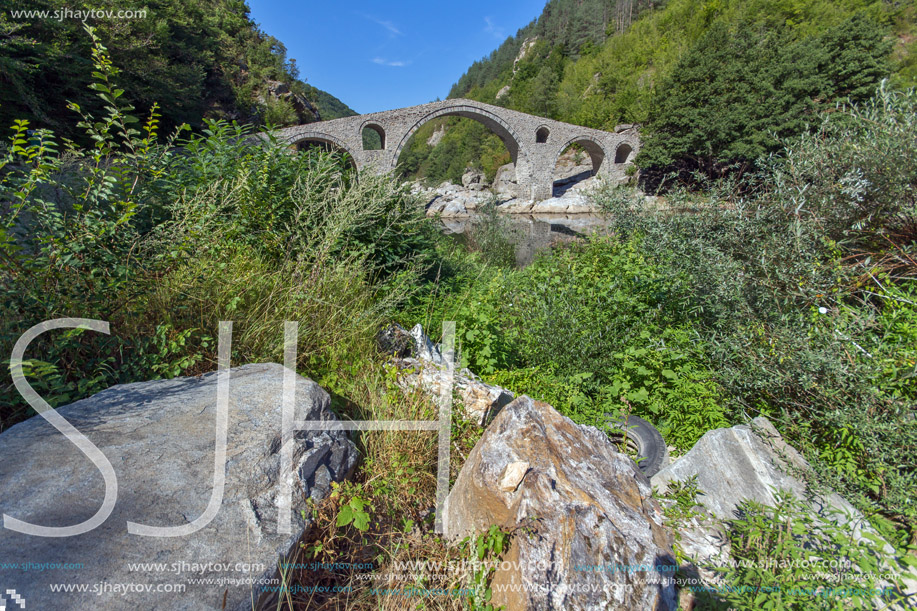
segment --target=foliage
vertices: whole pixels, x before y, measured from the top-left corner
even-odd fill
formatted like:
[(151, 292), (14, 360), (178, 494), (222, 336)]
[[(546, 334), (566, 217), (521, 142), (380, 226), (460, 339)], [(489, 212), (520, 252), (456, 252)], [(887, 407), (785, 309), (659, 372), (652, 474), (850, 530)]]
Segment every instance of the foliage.
[(497, 267), (510, 268), (514, 266), (516, 261), (513, 229), (511, 225), (496, 209), (499, 199), (493, 195), (488, 201), (478, 207), (476, 211), (477, 217), (473, 225), (462, 236), (466, 242), (469, 252), (478, 252), (485, 263)]
[[(33, 324), (65, 316), (110, 321), (114, 333), (110, 336), (74, 331), (44, 334), (29, 347), (27, 374), (53, 406), (91, 394), (115, 383), (206, 371), (215, 361), (214, 331), (219, 320), (236, 321), (233, 358), (254, 361), (279, 358), (282, 321), (301, 320), (301, 365), (317, 371), (370, 338), (386, 313), (405, 297), (427, 258), (433, 230), (424, 220), (421, 209), (404, 190), (379, 176), (356, 182), (342, 160), (328, 155), (291, 154), (285, 146), (270, 139), (259, 143), (248, 139), (249, 128), (211, 121), (204, 132), (173, 145), (173, 139), (157, 143), (158, 115), (154, 113), (139, 131), (126, 94), (114, 83), (121, 75), (92, 29), (95, 81), (92, 87), (107, 109), (101, 119), (74, 103), (72, 108), (83, 115), (80, 125), (94, 145), (87, 151), (69, 143), (61, 156), (54, 136), (45, 130), (29, 136), (27, 121), (18, 121), (0, 164), (0, 254), (4, 261), (0, 281), (2, 350), (8, 355), (15, 340)], [(31, 414), (7, 377), (2, 382), (2, 425), (8, 426)]]
[(654, 486), (654, 497), (658, 498), (662, 507), (666, 524), (673, 533), (675, 541), (674, 548), (677, 564), (680, 566), (692, 560), (685, 554), (680, 544), (682, 530), (687, 527), (692, 519), (704, 517), (702, 505), (697, 498), (705, 493), (697, 485), (697, 474), (688, 477), (684, 480), (675, 479), (666, 482), (666, 491), (660, 495)]
[(471, 583), (475, 593), (466, 600), (469, 609), (476, 611), (500, 611), (503, 607), (496, 608), (489, 602), (492, 596), (492, 592), (488, 585), (496, 570), (495, 565), (509, 548), (510, 533), (501, 529), (496, 525), (491, 525), (488, 531), (481, 535), (474, 535), (463, 540), (460, 544), (460, 548), (464, 550), (472, 563), (477, 567), (472, 574)]
[[(736, 161), (755, 162), (760, 154), (780, 149), (779, 139), (796, 135), (817, 122), (818, 110), (831, 107), (836, 100), (864, 101), (881, 78), (891, 72), (895, 87), (914, 86), (915, 11), (912, 3), (892, 3), (875, 0), (717, 0), (669, 0), (663, 3), (628, 0), (551, 0), (537, 20), (508, 39), (487, 58), (473, 64), (452, 88), (449, 97), (466, 97), (593, 128), (609, 130), (622, 123), (641, 123), (646, 145), (638, 162), (641, 166), (689, 170), (702, 167), (720, 174)], [(474, 137), (463, 135), (464, 143), (441, 144), (429, 150), (417, 149), (409, 174), (426, 175), (426, 158), (440, 156), (463, 168), (481, 159), (468, 149)], [(531, 45), (523, 58), (516, 61), (525, 40)]]
[(518, 394), (525, 394), (535, 399), (544, 401), (577, 423), (596, 427), (602, 430), (606, 429), (610, 417), (615, 416), (621, 411), (621, 405), (617, 398), (606, 392), (597, 396), (591, 383), (592, 374), (587, 372), (569, 375), (558, 374), (553, 366), (532, 366), (516, 369), (496, 371), (487, 377), (488, 382), (507, 388)]
[[(447, 181), (460, 185), (462, 176), (469, 167), (483, 170), (487, 179), (492, 181), (499, 167), (512, 161), (504, 144), (497, 135), (489, 131), (483, 124), (471, 119), (456, 117), (443, 119), (435, 119), (426, 123), (411, 137), (399, 159), (399, 173), (404, 176), (421, 176), (428, 184), (435, 185)], [(428, 141), (436, 129), (446, 130), (442, 140), (435, 146), (428, 145)]]
[(912, 525), (915, 516), (910, 498), (917, 487), (915, 465), (907, 448), (914, 447), (912, 372), (914, 363), (912, 351), (903, 347), (916, 301), (910, 298), (915, 275), (911, 222), (915, 179), (912, 169), (916, 135), (912, 121), (915, 92), (894, 92), (881, 87), (874, 99), (857, 107), (843, 107), (827, 115), (820, 130), (789, 141), (783, 157), (770, 159), (767, 174), (756, 176), (753, 190), (744, 194), (729, 180), (700, 197), (673, 192), (667, 200), (675, 209), (690, 207), (691, 214), (644, 211), (615, 191), (605, 196), (620, 235), (642, 235), (646, 258), (658, 261), (663, 285), (683, 287), (673, 307), (687, 316), (702, 345), (729, 419), (761, 414), (773, 419), (792, 445), (803, 449), (826, 483), (840, 490), (869, 514), (881, 511)]
[(821, 116), (819, 130), (787, 141), (784, 153), (767, 161), (762, 172), (718, 181), (702, 193), (671, 189), (663, 204), (650, 209), (643, 197), (627, 189), (600, 189), (594, 196), (606, 206), (613, 236), (592, 238), (545, 254), (524, 270), (500, 271), (459, 249), (445, 254), (454, 275), (445, 274), (409, 312), (423, 313), (426, 327), (436, 328), (441, 320), (456, 320), (465, 363), (492, 382), (543, 399), (578, 422), (603, 426), (606, 414), (633, 413), (654, 422), (668, 442), (686, 451), (705, 431), (766, 415), (818, 470), (820, 483), (839, 490), (877, 523), (889, 517), (900, 527), (913, 528), (917, 467), (910, 449), (917, 446), (913, 422), (915, 357), (914, 352), (915, 276), (913, 224), (915, 92), (896, 92), (881, 86), (874, 99), (857, 106), (842, 106)]
[(440, 320), (456, 320), (463, 362), (493, 383), (546, 401), (576, 422), (604, 428), (609, 417), (626, 411), (649, 418), (661, 428), (669, 441), (686, 450), (706, 431), (728, 423), (720, 402), (717, 385), (704, 364), (705, 353), (688, 325), (684, 325), (666, 304), (679, 301), (680, 284), (664, 284), (659, 269), (642, 255), (642, 241), (595, 237), (554, 252), (521, 271), (469, 275), (459, 281), (458, 294), (438, 292), (428, 297), (444, 305), (427, 324), (434, 329)]
[(699, 504), (697, 497), (704, 494), (697, 484), (697, 475), (693, 475), (683, 480), (673, 480), (667, 483), (667, 490), (659, 497), (672, 502), (665, 505), (664, 512), (668, 521), (683, 521), (692, 517), (697, 514), (696, 508)]
[[(742, 609), (814, 609), (873, 608), (877, 596), (885, 605), (908, 604), (902, 594), (904, 587), (899, 578), (888, 578), (894, 572), (917, 566), (913, 556), (903, 555), (900, 560), (906, 564), (901, 567), (883, 550), (884, 542), (868, 529), (863, 531), (861, 540), (856, 539), (851, 526), (839, 526), (840, 515), (818, 518), (809, 513), (791, 491), (778, 491), (773, 508), (747, 500), (739, 506), (740, 518), (729, 523), (734, 566), (717, 568), (723, 575), (724, 587), (718, 590), (728, 603)], [(846, 516), (842, 521), (846, 522), (853, 516)]]
[(342, 486), (336, 482), (332, 482), (333, 491), (330, 497), (334, 498), (338, 495), (344, 495), (349, 497), (347, 501), (342, 503), (337, 516), (336, 523), (336, 527), (341, 527), (351, 525), (359, 531), (365, 531), (369, 528), (370, 512), (372, 509), (372, 505), (352, 491), (353, 486), (348, 481)]
[[(606, 40), (609, 34), (620, 28), (628, 26), (637, 15), (653, 6), (653, 0), (592, 0), (573, 2), (566, 0), (549, 0), (539, 17), (510, 37), (486, 58), (474, 63), (451, 89), (449, 97), (465, 97), (476, 88), (480, 88), (512, 71), (514, 62), (524, 42), (529, 39), (538, 38), (544, 40), (549, 51), (551, 47), (563, 48), (577, 54), (589, 55), (595, 53), (597, 46)], [(628, 9), (628, 18), (620, 22), (621, 12)]]
[(798, 216), (800, 223), (820, 224), (827, 237), (854, 251), (912, 242), (917, 238), (917, 152), (913, 139), (917, 133), (917, 96), (914, 91), (896, 92), (883, 83), (875, 97), (861, 104), (839, 108), (837, 112), (827, 114), (812, 135), (793, 141), (786, 161), (777, 160), (771, 169), (776, 185), (784, 199), (787, 214)]
[(679, 162), (715, 175), (735, 162), (752, 162), (779, 147), (781, 139), (800, 133), (814, 120), (818, 109), (834, 105), (836, 100), (859, 102), (871, 96), (877, 83), (889, 73), (887, 58), (891, 48), (879, 26), (860, 14), (819, 36), (792, 42), (785, 33), (757, 29), (750, 24), (739, 24), (733, 31), (724, 23), (715, 23), (680, 60), (669, 77), (661, 82), (655, 94), (638, 163), (643, 167), (670, 166)]
[[(67, 120), (66, 101), (70, 100), (97, 117), (104, 107), (86, 91), (91, 82), (90, 46), (82, 33), (82, 20), (75, 18), (37, 18), (13, 17), (9, 9), (21, 8), (38, 11), (77, 10), (146, 11), (144, 18), (89, 20), (107, 42), (113, 62), (123, 70), (120, 81), (130, 102), (146, 113), (158, 102), (166, 132), (186, 122), (196, 129), (203, 127), (203, 119), (238, 119), (250, 122), (281, 124), (291, 119), (289, 102), (273, 101), (265, 94), (272, 81), (286, 84), (293, 93), (318, 102), (320, 109), (355, 114), (334, 98), (300, 81), (296, 61), (288, 58), (283, 43), (261, 31), (251, 18), (245, 0), (149, 0), (141, 5), (127, 0), (108, 0), (103, 8), (84, 1), (63, 6), (54, 0), (35, 0), (26, 6), (4, 3), (0, 16), (0, 125), (8, 125), (16, 118), (26, 118), (31, 124), (51, 129), (63, 137), (83, 141), (84, 134)], [(308, 122), (316, 118), (302, 115), (295, 122)]]
[(728, 426), (729, 422), (720, 404), (721, 400), (712, 373), (699, 363), (697, 357), (682, 351), (690, 341), (682, 329), (666, 328), (655, 341), (646, 331), (640, 333), (638, 342), (613, 355), (617, 362), (609, 389), (610, 396), (624, 397), (635, 413), (653, 420), (668, 443), (683, 451), (689, 450), (703, 434), (710, 430)]

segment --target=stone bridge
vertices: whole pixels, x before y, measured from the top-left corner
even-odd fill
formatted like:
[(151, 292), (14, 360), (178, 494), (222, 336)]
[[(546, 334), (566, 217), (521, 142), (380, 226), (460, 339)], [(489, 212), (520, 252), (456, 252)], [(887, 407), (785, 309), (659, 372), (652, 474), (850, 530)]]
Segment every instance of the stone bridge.
[[(591, 157), (594, 174), (615, 179), (623, 178), (626, 165), (632, 162), (640, 144), (635, 127), (621, 126), (613, 133), (542, 118), (496, 106), (466, 99), (449, 99), (395, 110), (367, 114), (280, 129), (277, 133), (280, 140), (299, 147), (308, 143), (317, 143), (348, 153), (359, 171), (389, 172), (395, 169), (402, 151), (413, 134), (424, 124), (434, 118), (446, 116), (461, 116), (481, 122), (500, 137), (510, 154), (515, 167), (518, 196), (525, 199), (542, 200), (552, 197), (553, 174), (558, 157), (571, 144), (579, 144)], [(381, 139), (382, 149), (366, 150), (363, 144), (363, 132), (368, 129), (375, 131)]]

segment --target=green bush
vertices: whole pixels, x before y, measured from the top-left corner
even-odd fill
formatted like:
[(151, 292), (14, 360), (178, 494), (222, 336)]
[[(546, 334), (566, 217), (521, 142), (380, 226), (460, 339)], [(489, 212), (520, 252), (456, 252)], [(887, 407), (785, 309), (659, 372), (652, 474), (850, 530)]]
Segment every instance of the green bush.
[(661, 285), (670, 286), (672, 318), (690, 324), (704, 349), (704, 363), (718, 389), (727, 419), (734, 421), (761, 414), (773, 419), (791, 443), (803, 450), (819, 471), (821, 482), (834, 486), (871, 515), (880, 511), (912, 525), (917, 515), (911, 500), (917, 490), (917, 464), (908, 450), (917, 444), (917, 430), (913, 425), (913, 351), (909, 348), (915, 300), (911, 298), (915, 276), (913, 218), (917, 132), (913, 118), (917, 92), (894, 92), (882, 87), (871, 101), (825, 114), (819, 130), (787, 142), (784, 154), (765, 163), (766, 171), (741, 187), (733, 181), (720, 182), (701, 195), (672, 191), (667, 199), (676, 214), (647, 212), (616, 190), (602, 195), (619, 236), (640, 236), (645, 258), (655, 262)]
[(746, 500), (739, 508), (740, 517), (729, 524), (734, 567), (721, 567), (723, 587), (717, 589), (720, 598), (740, 609), (810, 609), (875, 608), (876, 600), (890, 608), (909, 603), (903, 595), (904, 585), (900, 577), (884, 577), (917, 566), (917, 560), (907, 555), (901, 556), (902, 566), (884, 549), (885, 543), (874, 534), (864, 530), (862, 540), (855, 540), (851, 527), (838, 525), (838, 516), (816, 518), (789, 492), (778, 492), (774, 508)]
[(761, 156), (780, 149), (781, 139), (799, 134), (816, 118), (818, 109), (833, 105), (836, 100), (858, 102), (868, 99), (881, 79), (889, 76), (891, 43), (884, 40), (883, 27), (859, 14), (817, 37), (793, 41), (787, 32), (756, 27), (753, 23), (740, 22), (732, 29), (723, 22), (715, 22), (689, 51), (683, 55), (670, 75), (660, 83), (651, 108), (642, 147), (636, 162), (643, 168), (678, 165), (718, 175), (735, 162), (753, 163)]

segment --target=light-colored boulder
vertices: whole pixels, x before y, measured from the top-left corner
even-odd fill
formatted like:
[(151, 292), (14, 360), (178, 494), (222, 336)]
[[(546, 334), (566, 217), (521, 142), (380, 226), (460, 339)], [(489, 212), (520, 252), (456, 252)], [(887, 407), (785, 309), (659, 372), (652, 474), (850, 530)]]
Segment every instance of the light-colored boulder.
[(531, 214), (590, 214), (598, 212), (598, 209), (589, 197), (579, 193), (573, 192), (567, 192), (561, 197), (557, 197), (535, 203), (531, 210)]
[[(742, 500), (750, 499), (762, 504), (774, 506), (774, 489), (788, 489), (823, 522), (835, 522), (847, 528), (856, 540), (865, 541), (864, 532), (872, 538), (879, 536), (864, 516), (845, 499), (833, 491), (819, 496), (806, 487), (804, 475), (813, 475), (811, 467), (798, 451), (786, 443), (768, 419), (759, 416), (749, 424), (708, 431), (688, 453), (661, 470), (652, 477), (652, 485), (664, 494), (672, 480), (684, 481), (695, 474), (698, 487), (703, 493), (698, 500), (706, 510), (679, 529), (681, 549), (694, 561), (687, 571), (695, 572), (708, 582), (716, 582), (717, 578), (711, 567), (725, 567), (730, 558), (730, 545), (724, 529), (724, 523), (739, 517), (737, 509)], [(907, 594), (917, 594), (917, 581), (914, 574), (901, 575)], [(883, 551), (890, 555), (894, 553), (892, 546), (885, 542)], [(884, 569), (893, 573), (899, 570), (889, 565)]]
[(486, 184), (486, 178), (484, 173), (478, 169), (470, 168), (465, 171), (462, 177), (462, 184), (466, 189), (479, 190), (485, 188)]
[(438, 196), (426, 207), (426, 214), (429, 216), (433, 216), (438, 214), (442, 214), (447, 202), (443, 197)]
[(443, 217), (463, 217), (470, 216), (470, 213), (460, 200), (449, 200), (444, 205), (440, 213)]
[(674, 564), (671, 535), (663, 528), (660, 505), (652, 498), (649, 483), (630, 458), (617, 452), (607, 436), (594, 427), (579, 426), (546, 404), (523, 396), (503, 408), (486, 430), (466, 461), (444, 506), (445, 535), (453, 540), (485, 531), (493, 524), (519, 529), (492, 580), (492, 603), (516, 611), (543, 609), (585, 610), (602, 609), (662, 610), (675, 609)]
[(418, 323), (411, 329), (410, 334), (414, 342), (414, 348), (412, 356), (421, 361), (427, 361), (440, 368), (444, 363), (440, 348), (426, 335), (421, 324)]
[[(500, 387), (488, 384), (479, 379), (467, 369), (453, 372), (453, 389), (461, 397), (461, 405), (466, 417), (477, 425), (484, 426), (506, 405), (513, 400), (513, 393)], [(399, 377), (399, 385), (408, 390), (419, 389), (433, 397), (440, 397), (444, 385), (448, 384), (447, 371), (429, 361), (408, 358), (400, 360), (397, 366), (402, 370)]]
[(516, 199), (511, 199), (497, 206), (497, 211), (501, 213), (510, 214), (525, 214), (530, 213), (534, 205), (534, 202), (530, 200)]
[(449, 181), (445, 181), (435, 188), (435, 192), (441, 195), (445, 195), (454, 194), (461, 190), (461, 187), (452, 183)]
[[(651, 482), (663, 493), (667, 488), (667, 483), (672, 480), (683, 481), (696, 473), (698, 486), (704, 493), (700, 500), (705, 507), (720, 520), (731, 520), (737, 517), (736, 507), (746, 498), (768, 505), (775, 505), (773, 489), (789, 489), (802, 500), (809, 498), (805, 483), (793, 474), (809, 471), (810, 467), (803, 457), (785, 442), (767, 418), (759, 417), (753, 420), (751, 426), (741, 425), (708, 431), (688, 453), (657, 473)], [(838, 510), (852, 515), (857, 534), (866, 520), (850, 503), (833, 491), (824, 498), (812, 499), (812, 510), (821, 517), (829, 519), (831, 510)]]
[(508, 163), (498, 169), (494, 179), (493, 188), (497, 194), (506, 197), (516, 197), (518, 194), (518, 186), (516, 180), (515, 164)]
[[(278, 505), (281, 446), (281, 398), (285, 368), (275, 364), (258, 364), (230, 369), (226, 478), (221, 507), (211, 522), (191, 535), (165, 538), (128, 534), (127, 521), (154, 526), (181, 526), (200, 517), (210, 501), (214, 475), (216, 374), (116, 386), (56, 410), (104, 453), (117, 474), (117, 501), (112, 514), (96, 529), (72, 537), (44, 538), (0, 528), (0, 558), (7, 563), (79, 564), (79, 569), (20, 570), (0, 569), (0, 584), (24, 597), (27, 609), (169, 610), (251, 609), (252, 601), (272, 597), (261, 589), (274, 576), (279, 558), (289, 554), (304, 529), (305, 495), (320, 499), (329, 492), (330, 484), (347, 476), (357, 462), (357, 449), (343, 432), (314, 431), (297, 433), (293, 455), (292, 534), (278, 534)], [(73, 526), (93, 516), (102, 504), (104, 489), (103, 477), (90, 460), (39, 415), (5, 430), (0, 438), (7, 460), (0, 462), (1, 512), (41, 526)], [(295, 419), (334, 419), (328, 394), (311, 380), (296, 376)], [(87, 593), (51, 592), (50, 583), (89, 584)], [(140, 563), (158, 563), (160, 568), (141, 568)], [(193, 582), (199, 579), (212, 579), (208, 585)]]

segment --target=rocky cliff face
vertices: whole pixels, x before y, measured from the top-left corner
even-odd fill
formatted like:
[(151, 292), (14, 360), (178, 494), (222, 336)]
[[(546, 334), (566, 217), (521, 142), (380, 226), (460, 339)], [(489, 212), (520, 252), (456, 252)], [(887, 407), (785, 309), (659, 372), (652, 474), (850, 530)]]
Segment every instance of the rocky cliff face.
[(285, 83), (278, 81), (271, 80), (266, 82), (265, 93), (260, 96), (259, 100), (263, 103), (268, 103), (268, 101), (279, 101), (287, 103), (292, 107), (296, 114), (296, 120), (294, 124), (302, 124), (315, 122), (323, 120), (317, 107), (309, 100), (303, 96), (292, 92), (289, 86)]

